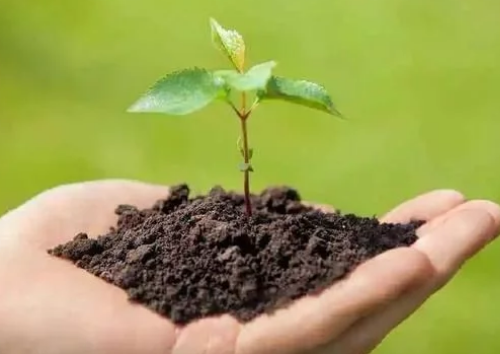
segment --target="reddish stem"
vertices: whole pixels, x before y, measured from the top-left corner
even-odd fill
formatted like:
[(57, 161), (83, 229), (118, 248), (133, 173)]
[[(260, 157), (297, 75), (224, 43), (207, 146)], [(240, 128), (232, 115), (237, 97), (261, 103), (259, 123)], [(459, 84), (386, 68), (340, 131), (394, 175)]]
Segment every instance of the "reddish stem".
[[(233, 104), (232, 106), (239, 118), (241, 123), (241, 130), (243, 142), (243, 154), (245, 167), (244, 174), (244, 191), (245, 207), (247, 216), (250, 217), (252, 216), (252, 208), (250, 196), (250, 163), (248, 138), (247, 127), (246, 122), (252, 110), (253, 106), (247, 111), (246, 104), (246, 92), (243, 91), (241, 94), (241, 108), (239, 111)], [(237, 67), (238, 72), (242, 73), (244, 69)]]

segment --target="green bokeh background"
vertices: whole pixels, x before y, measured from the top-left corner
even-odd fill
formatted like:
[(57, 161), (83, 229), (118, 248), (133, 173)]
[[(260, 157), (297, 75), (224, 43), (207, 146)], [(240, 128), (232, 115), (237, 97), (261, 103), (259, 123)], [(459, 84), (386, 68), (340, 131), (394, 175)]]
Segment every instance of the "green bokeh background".
[[(380, 214), (403, 200), (434, 188), (456, 188), (471, 198), (487, 198), (500, 202), (499, 94), (500, 90), (500, 3), (496, 0), (430, 0), (410, 1), (398, 0), (360, 1), (338, 0), (291, 1), (281, 0), (183, 0), (83, 0), (0, 0), (0, 212), (6, 211), (46, 188), (74, 181), (114, 177), (138, 179), (162, 183), (189, 182), (194, 192), (204, 192), (216, 183), (232, 189), (240, 189), (239, 156), (236, 146), (238, 122), (221, 102), (187, 118), (127, 114), (124, 109), (157, 78), (169, 71), (196, 64), (219, 69), (226, 64), (223, 57), (213, 49), (209, 39), (208, 18), (214, 15), (224, 26), (237, 28), (246, 38), (251, 63), (274, 59), (279, 61), (278, 74), (321, 82), (330, 90), (340, 110), (350, 119), (342, 121), (305, 108), (276, 103), (261, 106), (250, 121), (251, 144), (255, 147), (253, 185), (255, 191), (271, 184), (288, 184), (298, 188), (305, 199), (330, 203), (346, 211), (369, 215)], [(498, 306), (496, 302), (500, 297), (500, 245), (494, 245), (468, 263), (455, 280), (385, 340), (376, 353), (393, 354), (500, 353)]]

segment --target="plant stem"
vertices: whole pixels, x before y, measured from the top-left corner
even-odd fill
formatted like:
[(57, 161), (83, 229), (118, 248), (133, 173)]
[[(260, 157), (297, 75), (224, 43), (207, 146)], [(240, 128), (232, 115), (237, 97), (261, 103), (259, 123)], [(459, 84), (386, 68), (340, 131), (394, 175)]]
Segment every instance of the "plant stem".
[(247, 119), (252, 111), (246, 111), (246, 95), (243, 91), (241, 97), (242, 101), (241, 106), (241, 110), (239, 116), (241, 124), (241, 130), (243, 142), (243, 152), (244, 162), (246, 167), (244, 171), (244, 187), (245, 207), (247, 215), (250, 217), (252, 216), (252, 207), (250, 197), (250, 172), (249, 163), (250, 163), (248, 138), (247, 127)]
[(241, 123), (241, 127), (243, 139), (243, 148), (244, 162), (247, 167), (244, 171), (244, 188), (245, 202), (246, 212), (248, 216), (252, 216), (252, 210), (250, 198), (250, 172), (248, 167), (249, 165), (249, 157), (248, 144), (247, 131), (246, 118), (240, 119)]

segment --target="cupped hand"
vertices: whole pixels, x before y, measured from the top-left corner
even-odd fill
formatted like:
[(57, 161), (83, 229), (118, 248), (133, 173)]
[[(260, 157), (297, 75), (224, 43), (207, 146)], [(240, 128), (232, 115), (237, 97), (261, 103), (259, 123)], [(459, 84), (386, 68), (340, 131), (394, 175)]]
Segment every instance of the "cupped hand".
[(305, 297), (271, 315), (262, 315), (244, 326), (228, 315), (200, 320), (181, 328), (143, 307), (129, 302), (126, 293), (66, 261), (49, 256), (46, 250), (69, 240), (82, 230), (94, 236), (105, 232), (116, 222), (114, 211), (117, 204), (130, 204), (145, 207), (168, 195), (168, 188), (131, 181), (111, 180), (61, 186), (43, 193), (0, 219), (0, 353), (11, 354), (112, 354), (296, 354), (361, 354), (370, 352), (390, 331), (413, 312), (431, 295), (450, 280), (464, 262), (490, 242), (500, 229), (500, 206), (488, 201), (466, 201), (459, 192), (444, 190), (430, 192), (402, 204), (381, 219), (386, 222), (406, 222), (413, 218), (428, 220), (418, 231), (419, 239), (412, 247), (391, 250), (359, 266), (347, 277), (319, 295)]

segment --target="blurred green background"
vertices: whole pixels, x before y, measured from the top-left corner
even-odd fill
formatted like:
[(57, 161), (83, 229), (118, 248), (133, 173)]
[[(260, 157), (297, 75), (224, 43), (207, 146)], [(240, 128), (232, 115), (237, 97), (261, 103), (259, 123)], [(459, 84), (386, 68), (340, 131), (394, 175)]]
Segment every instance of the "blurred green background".
[[(204, 192), (216, 183), (232, 189), (240, 189), (239, 156), (236, 146), (238, 122), (222, 103), (187, 118), (126, 114), (125, 109), (157, 78), (169, 71), (196, 64), (218, 69), (227, 65), (222, 56), (213, 49), (209, 37), (208, 17), (215, 16), (224, 26), (236, 28), (245, 36), (251, 63), (273, 59), (279, 61), (278, 74), (319, 81), (326, 86), (349, 121), (342, 121), (305, 108), (278, 103), (260, 106), (250, 121), (250, 140), (256, 151), (254, 159), (253, 189), (257, 191), (270, 184), (287, 184), (297, 187), (305, 199), (330, 203), (345, 211), (369, 215), (380, 214), (403, 200), (434, 188), (456, 188), (470, 196), (500, 201), (499, 95), (500, 89), (500, 3), (496, 0), (425, 0), (415, 1), (393, 0), (367, 1), (331, 0), (298, 1), (272, 0), (183, 0), (106, 0), (0, 0), (0, 213), (45, 189), (66, 182), (112, 177), (131, 178), (169, 184), (187, 181), (195, 192)], [(500, 353), (498, 306), (495, 301), (500, 298), (500, 245), (494, 245), (468, 263), (456, 279), (385, 341), (376, 352), (387, 354)]]

